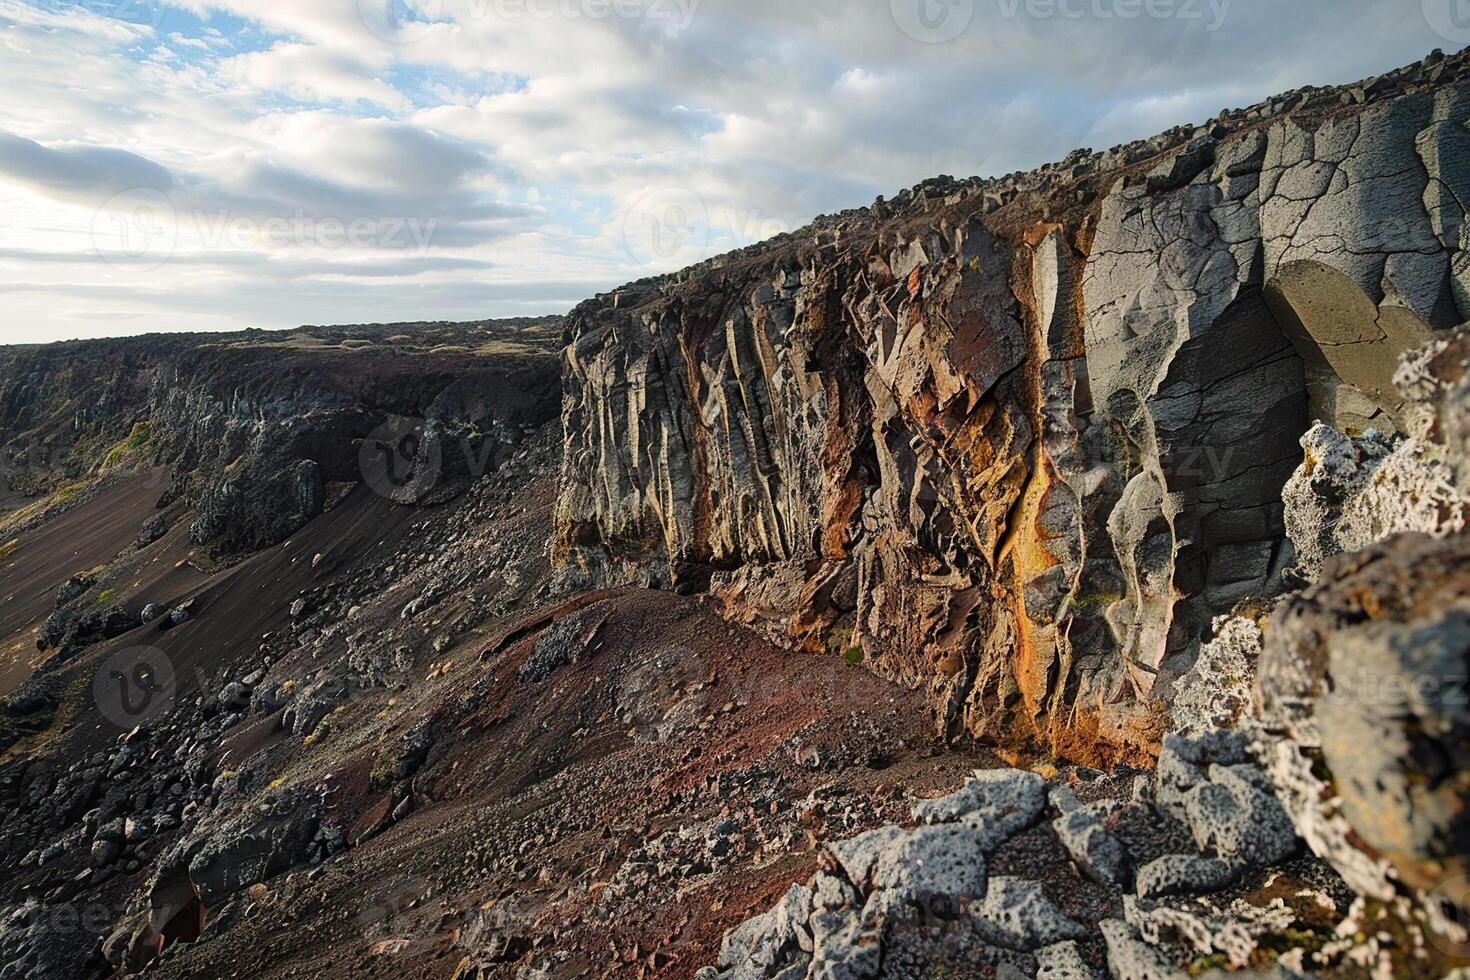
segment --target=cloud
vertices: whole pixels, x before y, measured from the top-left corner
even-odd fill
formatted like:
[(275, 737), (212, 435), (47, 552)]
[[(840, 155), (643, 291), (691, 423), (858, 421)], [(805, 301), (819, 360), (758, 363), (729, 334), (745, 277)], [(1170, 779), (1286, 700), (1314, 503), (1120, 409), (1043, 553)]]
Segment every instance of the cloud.
[[(322, 277), (365, 278), (403, 278), (435, 273), (481, 272), (494, 268), (493, 264), (482, 260), (449, 256), (416, 255), (404, 258), (382, 258), (337, 260), (321, 259), (277, 258), (262, 252), (206, 250), (174, 253), (167, 258), (171, 268), (202, 268), (231, 273), (258, 273), (280, 281)], [(0, 263), (40, 264), (63, 266), (130, 268), (155, 264), (158, 258), (145, 254), (105, 254), (99, 251), (69, 252), (0, 247)]]
[(259, 91), (285, 93), (301, 101), (340, 102), (366, 102), (394, 110), (403, 110), (411, 105), (410, 100), (380, 79), (371, 65), (352, 57), (308, 44), (283, 42), (267, 50), (242, 54), (223, 60), (219, 66), (221, 76)]
[[(967, 18), (945, 43), (929, 43), (904, 10), (922, 0), (637, 0), (525, 0), (397, 0), (392, 9), (421, 16), (388, 23), (389, 0), (136, 0), (157, 22), (109, 19), (99, 5), (0, 3), (0, 214), (0, 263), (30, 282), (0, 299), (0, 312), (30, 338), (75, 329), (77, 310), (157, 309), (149, 323), (176, 329), (194, 322), (287, 326), (297, 322), (432, 317), (557, 311), (607, 286), (803, 224), (816, 214), (860, 205), (936, 174), (995, 174), (1033, 167), (1085, 145), (1101, 149), (1301, 85), (1350, 81), (1408, 61), (1443, 43), (1398, 0), (1160, 0), (1133, 17), (1125, 0), (964, 0), (949, 8)], [(676, 255), (652, 262), (638, 232), (648, 202), (679, 201), (699, 229)], [(163, 196), (142, 207), (98, 213), (108, 196), (131, 187)]]
[(173, 176), (167, 169), (139, 155), (120, 149), (75, 144), (47, 147), (28, 139), (0, 131), (0, 177), (30, 186), (49, 196), (71, 201), (98, 202), (128, 190), (141, 189), (163, 192), (174, 186)]

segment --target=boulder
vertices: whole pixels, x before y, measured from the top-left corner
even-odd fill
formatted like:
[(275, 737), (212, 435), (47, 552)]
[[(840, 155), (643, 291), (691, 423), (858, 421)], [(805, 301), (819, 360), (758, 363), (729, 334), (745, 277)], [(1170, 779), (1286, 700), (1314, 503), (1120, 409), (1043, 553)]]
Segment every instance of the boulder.
[(1470, 536), (1456, 535), (1440, 541), (1424, 535), (1402, 535), (1359, 553), (1327, 561), (1320, 584), (1284, 602), (1273, 620), (1257, 681), (1262, 723), (1278, 739), (1272, 778), (1279, 786), (1307, 780), (1293, 758), (1317, 759), (1331, 778), (1331, 792), (1314, 796), (1305, 788), (1291, 799), (1293, 818), (1315, 850), (1361, 889), (1382, 895), (1385, 886), (1375, 868), (1380, 856), (1414, 887), (1432, 889), (1448, 877), (1470, 872), (1470, 792), (1459, 775), (1470, 768), (1470, 713), (1464, 680), (1470, 667)]
[(914, 819), (921, 823), (959, 822), (977, 832), (984, 850), (989, 851), (1036, 823), (1046, 805), (1047, 795), (1045, 780), (1037, 774), (1018, 770), (978, 770), (960, 791), (945, 798), (922, 801), (914, 806)]

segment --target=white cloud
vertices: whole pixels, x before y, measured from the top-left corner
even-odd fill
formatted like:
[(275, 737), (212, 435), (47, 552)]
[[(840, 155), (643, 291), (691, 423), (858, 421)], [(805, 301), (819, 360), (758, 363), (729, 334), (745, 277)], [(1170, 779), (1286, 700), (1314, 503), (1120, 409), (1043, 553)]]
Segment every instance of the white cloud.
[[(1302, 84), (1348, 81), (1411, 60), (1437, 44), (1420, 17), (1404, 17), (1404, 0), (1233, 0), (1217, 30), (1183, 19), (1033, 16), (1028, 1), (974, 0), (972, 19), (951, 43), (926, 45), (901, 32), (885, 0), (658, 0), (658, 11), (692, 12), (691, 19), (613, 16), (601, 0), (408, 0), (423, 17), (390, 24), (386, 0), (133, 0), (151, 19), (104, 17), (97, 5), (0, 3), (0, 270), (0, 313), (20, 340), (72, 335), (94, 310), (88, 330), (168, 329), (544, 312), (566, 308), (593, 290), (803, 223), (815, 213), (859, 205), (935, 174), (1001, 173), (1037, 165), (1084, 144), (1102, 148)], [(690, 231), (664, 254), (649, 255), (647, 208)], [(148, 188), (152, 208), (98, 206), (122, 188)], [(423, 236), (388, 234), (414, 220)], [(539, 16), (566, 3), (576, 16)]]
[(303, 101), (344, 102), (362, 101), (400, 112), (412, 105), (407, 98), (380, 79), (371, 65), (314, 45), (282, 41), (268, 50), (243, 54), (221, 61), (219, 68), (221, 77), (264, 93), (279, 92)]

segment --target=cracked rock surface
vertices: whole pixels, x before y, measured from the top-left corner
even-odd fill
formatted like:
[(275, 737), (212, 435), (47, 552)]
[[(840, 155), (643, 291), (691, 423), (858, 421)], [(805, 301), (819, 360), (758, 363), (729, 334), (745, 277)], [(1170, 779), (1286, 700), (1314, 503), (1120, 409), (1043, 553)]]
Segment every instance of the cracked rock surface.
[[(1403, 528), (1404, 499), (1365, 493), (1371, 477), (1330, 498), (1359, 508), (1367, 545), (1327, 559), (1317, 583), (1271, 603), (1273, 612), (1220, 617), (1196, 667), (1176, 684), (1175, 730), (1163, 738), (1157, 763), (1148, 775), (1075, 769), (1049, 775), (1013, 770), (981, 771), (956, 793), (914, 805), (915, 830), (893, 825), (830, 847), (853, 886), (842, 894), (864, 928), (845, 935), (888, 976), (920, 976), (889, 963), (911, 963), (914, 923), (928, 929), (922, 960), (937, 963), (951, 946), (980, 962), (1037, 976), (1177, 977), (1273, 967), (1276, 975), (1447, 976), (1470, 948), (1459, 924), (1470, 903), (1464, 748), (1470, 739), (1462, 680), (1470, 655), (1470, 539), (1457, 524), (1459, 496), (1448, 476), (1433, 535)], [(1456, 424), (1464, 409), (1466, 333), (1406, 356), (1398, 378), (1408, 411), (1417, 413), (1418, 433), (1394, 448), (1376, 433), (1361, 440), (1380, 449), (1379, 462), (1399, 452), (1442, 475), (1457, 472), (1464, 458)], [(916, 841), (944, 827), (980, 833), (963, 871), (949, 864), (946, 889), (898, 890), (860, 869), (896, 860), (913, 861)], [(743, 973), (749, 964), (726, 956), (711, 976), (819, 976), (848, 954), (829, 943), (818, 957), (805, 950), (775, 964), (783, 973)], [(1342, 453), (1336, 473), (1354, 475), (1353, 439), (1319, 426), (1302, 468), (1313, 468), (1311, 446), (1331, 445)]]
[[(668, 277), (642, 281), (584, 303), (567, 320), (563, 412), (567, 443), (553, 557), (567, 582), (606, 585), (633, 581), (713, 594), (728, 617), (798, 649), (855, 657), (879, 674), (928, 692), (938, 730), (1097, 764), (1150, 762), (1165, 731), (1169, 692), (1192, 668), (1215, 620), (1244, 600), (1281, 595), (1335, 548), (1362, 546), (1340, 500), (1313, 510), (1308, 491), (1283, 501), (1283, 490), (1304, 461), (1301, 440), (1314, 420), (1357, 438), (1372, 427), (1383, 441), (1416, 437), (1416, 403), (1394, 383), (1400, 361), (1470, 315), (1470, 262), (1462, 251), (1470, 91), (1464, 54), (1413, 65), (1356, 88), (1311, 90), (1100, 155), (1081, 150), (1065, 164), (995, 182), (942, 180)], [(1420, 470), (1383, 461), (1375, 484), (1383, 494), (1419, 486)]]

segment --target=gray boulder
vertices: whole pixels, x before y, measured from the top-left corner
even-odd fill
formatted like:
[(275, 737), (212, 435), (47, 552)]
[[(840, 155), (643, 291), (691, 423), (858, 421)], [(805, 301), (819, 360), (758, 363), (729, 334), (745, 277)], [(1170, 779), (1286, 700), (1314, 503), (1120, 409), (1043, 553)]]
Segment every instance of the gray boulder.
[(984, 850), (990, 851), (1035, 824), (1046, 806), (1047, 792), (1045, 779), (1034, 773), (1011, 769), (1007, 770), (981, 770), (959, 791), (945, 798), (920, 802), (913, 809), (915, 820), (925, 824), (958, 822), (978, 832)]
[(1236, 871), (1224, 861), (1192, 854), (1173, 854), (1160, 857), (1140, 868), (1137, 875), (1137, 894), (1144, 899), (1172, 895), (1201, 895), (1218, 891), (1228, 886), (1235, 880)]
[(1052, 828), (1084, 874), (1107, 887), (1122, 887), (1127, 870), (1126, 851), (1121, 841), (1107, 829), (1098, 813), (1091, 809), (1079, 808), (1053, 821)]
[(991, 879), (983, 901), (972, 910), (977, 918), (981, 934), (997, 945), (1020, 951), (1031, 951), (1063, 941), (1087, 938), (1089, 932), (1085, 927), (1062, 914), (1045, 894), (1038, 882), (1009, 877), (997, 876)]

